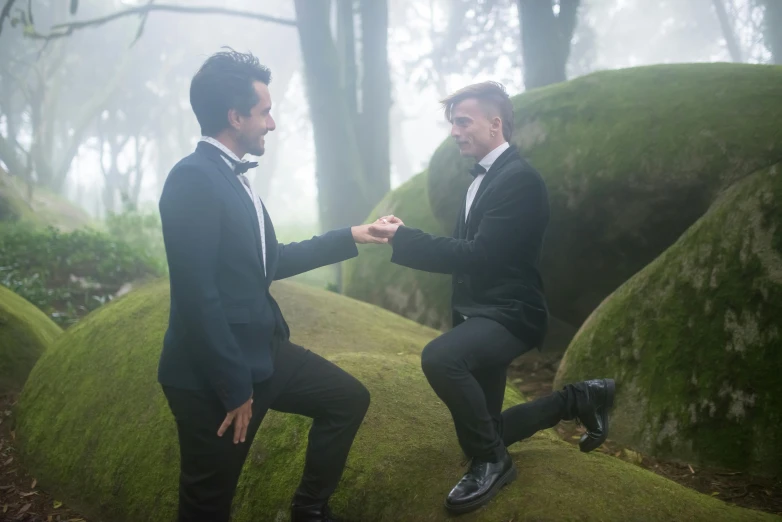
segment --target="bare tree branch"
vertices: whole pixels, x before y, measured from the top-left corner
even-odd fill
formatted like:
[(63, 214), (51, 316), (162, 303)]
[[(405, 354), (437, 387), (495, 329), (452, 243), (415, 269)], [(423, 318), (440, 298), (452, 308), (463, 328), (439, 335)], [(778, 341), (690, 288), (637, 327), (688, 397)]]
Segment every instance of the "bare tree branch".
[(2, 30), (5, 19), (9, 17), (11, 12), (11, 8), (16, 0), (7, 0), (5, 5), (0, 13), (0, 33), (2, 33)]
[(119, 18), (136, 15), (145, 15), (154, 11), (183, 13), (188, 14), (214, 14), (241, 17), (296, 27), (296, 21), (253, 12), (219, 7), (197, 7), (162, 4), (148, 4), (141, 6), (130, 8), (101, 17), (89, 20), (58, 24), (51, 28), (56, 32), (46, 35), (35, 32), (31, 32), (27, 35), (34, 38), (47, 39), (59, 38), (68, 36), (76, 30), (103, 25)]

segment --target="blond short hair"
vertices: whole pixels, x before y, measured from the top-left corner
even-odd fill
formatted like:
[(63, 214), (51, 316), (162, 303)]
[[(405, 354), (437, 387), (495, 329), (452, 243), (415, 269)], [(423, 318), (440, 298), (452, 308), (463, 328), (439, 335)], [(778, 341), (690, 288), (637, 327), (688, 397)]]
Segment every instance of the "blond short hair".
[(454, 106), (466, 99), (475, 99), (496, 110), (502, 122), (502, 128), (503, 136), (506, 141), (510, 141), (513, 133), (513, 107), (510, 98), (502, 84), (492, 81), (487, 81), (467, 86), (451, 94), (441, 101), (444, 111), (445, 116), (448, 121), (452, 121), (452, 113)]

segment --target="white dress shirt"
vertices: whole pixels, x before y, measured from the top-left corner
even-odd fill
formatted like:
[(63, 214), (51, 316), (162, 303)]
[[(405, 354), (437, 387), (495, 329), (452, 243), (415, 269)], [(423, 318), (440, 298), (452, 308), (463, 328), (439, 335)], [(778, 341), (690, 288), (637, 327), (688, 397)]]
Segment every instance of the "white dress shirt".
[[(266, 253), (265, 234), (263, 205), (259, 196), (255, 195), (250, 185), (249, 179), (243, 174), (239, 174), (238, 176), (250, 198), (253, 202), (256, 212), (259, 225), (262, 250), (264, 275), (266, 273)], [(208, 136), (202, 136), (199, 141), (204, 141), (218, 148), (224, 156), (223, 159), (232, 171), (234, 170), (234, 164), (231, 160), (237, 163), (244, 162), (236, 156), (233, 152), (218, 141)]]
[[(488, 172), (492, 165), (501, 154), (510, 147), (509, 143), (506, 141), (491, 151), (482, 159), (478, 163)], [(466, 222), (476, 194), (481, 183), (486, 173), (477, 176), (469, 187), (467, 192), (465, 214), (465, 222)]]

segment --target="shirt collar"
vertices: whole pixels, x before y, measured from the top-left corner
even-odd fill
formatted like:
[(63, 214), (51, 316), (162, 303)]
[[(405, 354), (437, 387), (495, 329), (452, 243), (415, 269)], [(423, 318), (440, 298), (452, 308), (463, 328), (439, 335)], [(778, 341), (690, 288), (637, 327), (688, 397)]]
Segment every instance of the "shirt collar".
[(493, 163), (497, 160), (502, 153), (510, 147), (509, 143), (506, 141), (491, 151), (482, 159), (478, 163), (488, 171), (491, 167)]
[(224, 159), (230, 168), (234, 171), (234, 163), (240, 163), (242, 162), (233, 152), (220, 142), (212, 137), (206, 136), (201, 136), (199, 140), (208, 143), (213, 146), (220, 150), (223, 155), (227, 157)]

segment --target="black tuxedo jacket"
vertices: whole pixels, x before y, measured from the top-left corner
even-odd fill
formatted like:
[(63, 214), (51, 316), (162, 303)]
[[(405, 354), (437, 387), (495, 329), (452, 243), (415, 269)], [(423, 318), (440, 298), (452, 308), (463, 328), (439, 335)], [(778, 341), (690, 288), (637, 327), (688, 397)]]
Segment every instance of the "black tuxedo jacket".
[(216, 147), (201, 141), (195, 151), (175, 165), (167, 177), (159, 204), (165, 246), (170, 275), (171, 304), (169, 322), (158, 367), (158, 380), (162, 385), (186, 389), (214, 389), (228, 412), (250, 399), (253, 383), (268, 379), (273, 373), (271, 345), (276, 335), (288, 339), (289, 329), (277, 304), (269, 292), (270, 282), (353, 257), (358, 253), (350, 229), (336, 230), (300, 243), (278, 244), (270, 217), (264, 209), (266, 253), (266, 269), (264, 273), (259, 224), (255, 208), (243, 185)]
[(466, 221), (465, 216), (466, 199), (462, 201), (459, 217), (452, 237), (437, 237), (409, 227), (399, 227), (392, 241), (393, 251), (392, 262), (423, 271), (453, 274), (452, 292), (453, 326), (459, 325), (466, 317), (486, 317), (501, 323), (531, 348), (540, 346), (548, 326), (548, 311), (539, 270), (539, 264), (544, 236), (549, 220), (549, 204), (546, 186), (538, 172), (520, 157), (517, 146), (511, 145), (492, 165), (479, 186)]

